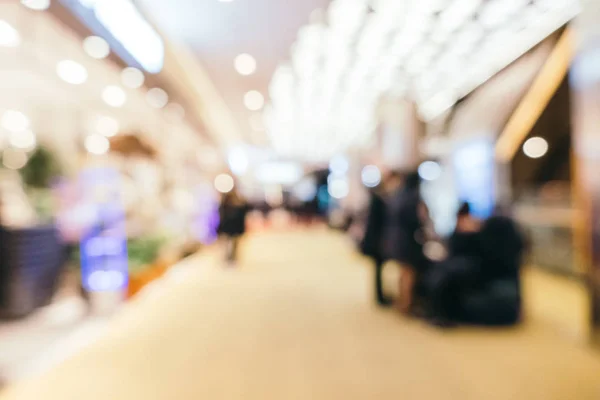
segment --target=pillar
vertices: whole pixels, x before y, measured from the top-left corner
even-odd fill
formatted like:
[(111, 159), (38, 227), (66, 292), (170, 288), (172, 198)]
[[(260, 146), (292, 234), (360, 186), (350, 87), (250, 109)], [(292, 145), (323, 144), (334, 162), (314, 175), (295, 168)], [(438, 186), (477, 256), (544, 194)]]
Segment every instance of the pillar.
[(600, 61), (600, 27), (597, 22), (600, 18), (600, 9), (593, 1), (584, 2), (584, 9), (574, 24), (578, 39), (576, 56), (571, 71), (572, 96), (574, 167), (574, 198), (578, 216), (575, 221), (576, 249), (581, 271), (588, 277), (590, 293), (592, 338), (600, 338), (600, 178), (597, 173), (600, 169), (600, 116), (597, 111), (600, 103), (600, 74), (597, 66)]
[(419, 118), (416, 105), (403, 99), (387, 99), (382, 102), (379, 111), (379, 139), (378, 148), (383, 166), (387, 169), (394, 169), (407, 170), (416, 169), (420, 161), (419, 141), (423, 137), (425, 129), (425, 125)]

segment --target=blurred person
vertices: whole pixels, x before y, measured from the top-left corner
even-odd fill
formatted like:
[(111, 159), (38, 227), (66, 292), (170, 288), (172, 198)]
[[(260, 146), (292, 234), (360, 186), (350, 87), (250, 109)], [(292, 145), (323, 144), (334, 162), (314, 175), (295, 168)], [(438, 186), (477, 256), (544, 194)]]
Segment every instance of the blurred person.
[(417, 172), (411, 172), (404, 176), (394, 171), (387, 180), (387, 189), (388, 195), (385, 221), (385, 232), (384, 236), (385, 256), (400, 264), (400, 274), (398, 308), (404, 313), (412, 312), (413, 300), (417, 283), (427, 269), (429, 262), (425, 256), (423, 249), (425, 241), (425, 224), (428, 217), (428, 211), (420, 193), (421, 178)]
[(482, 223), (470, 215), (467, 206), (463, 206), (459, 212), (456, 231), (449, 240), (449, 258), (435, 267), (431, 294), (433, 317), (431, 322), (439, 326), (451, 326), (458, 322), (487, 325), (510, 325), (519, 321), (521, 309), (520, 282), (520, 269), (525, 243), (517, 225), (508, 215), (495, 215)]
[(427, 279), (431, 309), (431, 322), (439, 326), (448, 326), (457, 316), (457, 304), (455, 300), (458, 294), (474, 286), (482, 268), (482, 258), (481, 221), (472, 215), (469, 203), (464, 202), (458, 209), (455, 230), (448, 240), (448, 254), (446, 259), (434, 266), (431, 270)]
[(385, 202), (383, 198), (382, 188), (378, 187), (370, 190), (370, 199), (366, 223), (364, 230), (364, 234), (360, 244), (361, 253), (372, 259), (375, 267), (375, 280), (374, 284), (375, 288), (375, 299), (378, 305), (383, 306), (389, 306), (393, 302), (385, 296), (383, 289), (382, 272), (385, 259), (382, 249), (382, 243), (385, 220), (386, 208)]
[(519, 322), (521, 315), (521, 294), (520, 271), (526, 246), (525, 240), (518, 225), (508, 213), (504, 212), (503, 214), (495, 215), (485, 221), (481, 229), (481, 239), (483, 254), (482, 269), (476, 287), (462, 297), (459, 317), (462, 322), (486, 325), (511, 325)]
[(220, 222), (218, 232), (226, 238), (227, 254), (227, 261), (231, 264), (237, 262), (239, 238), (245, 233), (246, 227), (246, 219), (249, 209), (248, 205), (240, 195), (236, 189), (224, 195), (221, 202), (219, 210)]

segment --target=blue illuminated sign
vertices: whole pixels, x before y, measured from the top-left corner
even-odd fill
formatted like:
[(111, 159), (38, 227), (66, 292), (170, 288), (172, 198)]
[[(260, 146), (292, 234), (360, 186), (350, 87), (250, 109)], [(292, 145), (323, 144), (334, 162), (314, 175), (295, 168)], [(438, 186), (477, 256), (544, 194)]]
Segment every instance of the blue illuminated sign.
[(105, 291), (119, 291), (126, 288), (128, 281), (128, 271), (127, 240), (125, 226), (125, 215), (119, 197), (119, 177), (118, 172), (114, 170), (98, 168), (84, 171), (80, 177), (85, 200), (95, 212), (93, 221), (80, 240), (82, 281), (85, 289), (92, 292)]
[(487, 218), (492, 214), (495, 207), (495, 175), (494, 152), (493, 144), (490, 140), (484, 139), (479, 139), (467, 143), (459, 147), (455, 152), (453, 156), (456, 181), (460, 201), (464, 201), (469, 203), (473, 214), (480, 218)]

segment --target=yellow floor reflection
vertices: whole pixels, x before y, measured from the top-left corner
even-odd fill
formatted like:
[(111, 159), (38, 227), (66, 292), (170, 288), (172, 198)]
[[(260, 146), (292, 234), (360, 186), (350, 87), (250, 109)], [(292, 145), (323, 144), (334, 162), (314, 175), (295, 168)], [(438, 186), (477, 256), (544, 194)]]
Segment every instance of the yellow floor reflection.
[(322, 230), (257, 234), (247, 240), (242, 248), (244, 256), (237, 269), (222, 268), (217, 252), (204, 254), (186, 262), (162, 282), (143, 294), (116, 317), (105, 337), (45, 375), (6, 390), (2, 400), (127, 399), (303, 399), (433, 399), (488, 400), (525, 399), (529, 400), (600, 399), (600, 357), (584, 346), (575, 344), (536, 320), (514, 330), (485, 330), (468, 328), (445, 332), (430, 328), (418, 321), (404, 319), (389, 311), (379, 311), (371, 303), (371, 270), (353, 253), (346, 239)]

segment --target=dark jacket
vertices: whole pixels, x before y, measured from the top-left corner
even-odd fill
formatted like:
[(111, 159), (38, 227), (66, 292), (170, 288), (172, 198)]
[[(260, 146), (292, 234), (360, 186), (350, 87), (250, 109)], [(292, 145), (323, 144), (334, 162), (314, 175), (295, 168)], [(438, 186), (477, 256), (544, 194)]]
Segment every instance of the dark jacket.
[(385, 215), (385, 203), (379, 194), (372, 190), (364, 235), (361, 244), (361, 250), (364, 255), (375, 258), (382, 258), (382, 243)]
[(245, 204), (222, 204), (219, 210), (220, 222), (218, 232), (228, 236), (242, 236), (245, 232), (245, 222), (247, 214), (249, 210), (248, 206)]
[(419, 208), (423, 203), (418, 189), (403, 189), (391, 197), (387, 205), (387, 210), (385, 218), (385, 222), (384, 253), (387, 258), (409, 265), (416, 269), (421, 269), (426, 267), (427, 261), (423, 252), (423, 241), (421, 237), (423, 233), (423, 225), (419, 215)]

